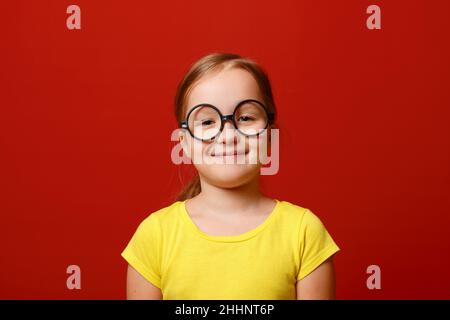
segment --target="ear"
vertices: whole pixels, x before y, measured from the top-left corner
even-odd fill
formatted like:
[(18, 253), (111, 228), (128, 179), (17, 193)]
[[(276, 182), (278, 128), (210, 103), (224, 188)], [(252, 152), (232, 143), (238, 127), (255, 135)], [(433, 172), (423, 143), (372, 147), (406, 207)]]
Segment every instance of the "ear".
[(184, 153), (187, 157), (191, 158), (191, 145), (190, 140), (185, 130), (179, 130), (179, 141)]

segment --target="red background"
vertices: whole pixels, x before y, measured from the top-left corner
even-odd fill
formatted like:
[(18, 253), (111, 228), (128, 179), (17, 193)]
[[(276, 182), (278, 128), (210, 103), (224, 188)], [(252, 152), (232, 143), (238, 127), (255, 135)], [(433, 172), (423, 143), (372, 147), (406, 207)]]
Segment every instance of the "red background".
[[(253, 58), (269, 72), (278, 108), (282, 142), (280, 171), (276, 176), (264, 177), (264, 187), (271, 196), (308, 207), (320, 217), (342, 250), (336, 255), (337, 297), (341, 299), (450, 298), (449, 108), (450, 104), (449, 1), (326, 1), (320, 0), (254, 1), (64, 1), (60, 0), (20, 1), (2, 1), (0, 8), (1, 59), (0, 82), (0, 205), (1, 223), (0, 298), (75, 299), (125, 299), (126, 262), (119, 256), (139, 223), (150, 213), (171, 203), (180, 186), (177, 167), (170, 161), (170, 134), (176, 125), (173, 113), (173, 99), (177, 83), (192, 62), (212, 51), (232, 52)], [(366, 29), (366, 8), (372, 4), (380, 5), (382, 14), (382, 30)], [(66, 267), (72, 264), (81, 266), (81, 290), (67, 290), (66, 285)], [(66, 9), (71, 3), (81, 6), (81, 30), (67, 30)], [(372, 264), (381, 266), (381, 290), (368, 290), (366, 268)]]

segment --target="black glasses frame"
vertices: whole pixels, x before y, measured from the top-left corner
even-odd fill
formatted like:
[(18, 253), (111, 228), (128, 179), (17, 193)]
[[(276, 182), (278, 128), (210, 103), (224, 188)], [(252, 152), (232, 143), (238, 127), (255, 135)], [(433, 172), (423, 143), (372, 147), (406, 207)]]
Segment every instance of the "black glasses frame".
[[(267, 129), (268, 125), (272, 123), (275, 117), (275, 113), (268, 111), (264, 104), (257, 100), (251, 99), (246, 99), (238, 103), (234, 109), (233, 113), (228, 115), (223, 115), (217, 107), (211, 104), (206, 103), (202, 103), (194, 106), (188, 113), (185, 120), (180, 123), (180, 128), (187, 129), (191, 136), (196, 139), (202, 141), (211, 141), (221, 134), (223, 130), (225, 121), (232, 120), (233, 125), (236, 130), (240, 133), (245, 136), (257, 136), (264, 132)], [(205, 106), (211, 107), (217, 111), (220, 117), (221, 121), (221, 125), (219, 130), (217, 134), (210, 138), (204, 139), (199, 138), (195, 136), (191, 131), (188, 124), (189, 117), (194, 110), (198, 108)], [(252, 102), (256, 103), (262, 107), (265, 112), (267, 116), (267, 121), (265, 127), (261, 131), (254, 134), (247, 134), (241, 131), (237, 126), (235, 116), (236, 112), (241, 105), (248, 102)]]

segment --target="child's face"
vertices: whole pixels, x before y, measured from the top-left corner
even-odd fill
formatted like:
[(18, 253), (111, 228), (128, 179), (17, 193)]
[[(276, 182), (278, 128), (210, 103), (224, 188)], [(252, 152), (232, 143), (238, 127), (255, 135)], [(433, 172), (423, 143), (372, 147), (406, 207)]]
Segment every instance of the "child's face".
[[(222, 133), (213, 140), (207, 142), (195, 139), (187, 132), (182, 133), (180, 140), (185, 152), (192, 160), (200, 176), (210, 184), (225, 188), (233, 188), (244, 184), (255, 178), (260, 172), (260, 165), (257, 160), (258, 151), (257, 142), (263, 137), (246, 137), (235, 129), (231, 120), (225, 122)], [(223, 115), (232, 114), (238, 102), (248, 99), (253, 99), (263, 102), (257, 83), (250, 73), (242, 69), (234, 68), (225, 68), (220, 71), (206, 75), (193, 87), (188, 97), (186, 112), (184, 116), (196, 105), (203, 103), (208, 103), (217, 107)], [(223, 154), (230, 154), (230, 151), (237, 151), (241, 158), (245, 157), (245, 163), (239, 160), (237, 155), (228, 156)], [(196, 163), (195, 159), (202, 157), (201, 163)]]

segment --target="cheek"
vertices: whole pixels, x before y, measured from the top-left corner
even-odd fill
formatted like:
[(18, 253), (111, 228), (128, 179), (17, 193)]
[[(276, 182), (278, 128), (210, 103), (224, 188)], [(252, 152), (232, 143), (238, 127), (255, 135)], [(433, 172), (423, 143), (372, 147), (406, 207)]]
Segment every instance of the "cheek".
[(249, 151), (248, 156), (248, 160), (250, 164), (254, 164), (256, 163), (261, 164), (262, 160), (264, 164), (265, 163), (267, 156), (268, 158), (270, 147), (270, 141), (266, 138), (268, 137), (264, 135), (256, 138), (249, 139), (248, 148)]
[(207, 152), (208, 148), (208, 143), (195, 139), (191, 137), (189, 141), (188, 146), (191, 155), (191, 159), (194, 161), (198, 161), (198, 162), (202, 161), (202, 159), (206, 157)]
[(248, 159), (248, 163), (253, 164), (260, 162), (258, 161), (259, 157), (258, 158), (259, 150), (258, 141), (260, 141), (256, 138), (252, 138), (254, 139), (249, 139), (247, 144), (248, 152), (248, 156), (247, 154)]

